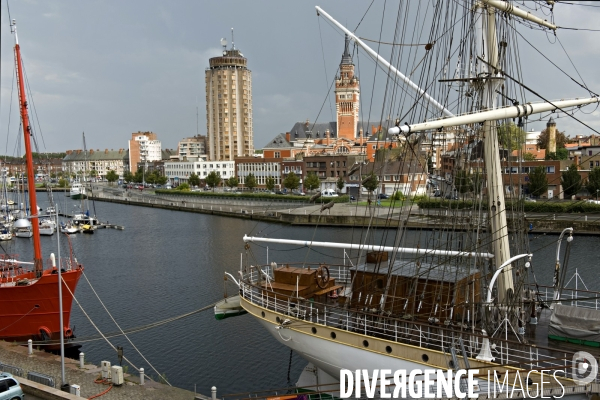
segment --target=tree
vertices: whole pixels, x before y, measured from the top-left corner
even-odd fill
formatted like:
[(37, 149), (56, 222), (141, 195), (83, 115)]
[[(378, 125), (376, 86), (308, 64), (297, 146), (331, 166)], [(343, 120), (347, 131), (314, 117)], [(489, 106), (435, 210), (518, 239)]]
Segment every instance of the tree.
[(283, 186), (287, 189), (292, 190), (294, 190), (298, 188), (300, 184), (300, 177), (295, 174), (294, 172), (290, 172), (285, 178), (283, 182)]
[(532, 170), (528, 174), (528, 178), (529, 182), (528, 185), (529, 193), (533, 196), (540, 196), (543, 194), (547, 193), (548, 186), (548, 182), (546, 174), (546, 170), (544, 166), (539, 166)]
[(337, 181), (336, 184), (338, 191), (340, 191), (344, 188), (345, 184), (345, 182), (342, 176), (340, 176)]
[(124, 171), (123, 178), (126, 183), (128, 183), (133, 182), (134, 178), (134, 176), (130, 171), (126, 171), (125, 173)]
[(473, 191), (473, 183), (470, 175), (465, 170), (461, 170), (456, 173), (455, 179), (455, 186), (457, 191), (462, 194)]
[[(547, 128), (541, 131), (541, 132), (538, 138), (537, 142), (539, 149), (548, 149), (548, 143), (549, 137)], [(556, 130), (556, 149), (565, 148), (565, 144), (566, 144), (568, 140), (564, 133)]]
[(68, 181), (64, 179), (60, 179), (58, 182), (59, 187), (63, 188), (68, 186)]
[(536, 159), (536, 157), (531, 153), (524, 153), (523, 156), (523, 160), (526, 161), (535, 161)]
[(145, 174), (142, 168), (139, 168), (133, 177), (133, 181), (137, 183), (142, 183), (144, 179)]
[(275, 179), (272, 177), (268, 177), (266, 180), (266, 184), (265, 182), (266, 187), (269, 191), (273, 191), (275, 186)]
[(254, 174), (250, 173), (246, 176), (245, 181), (245, 185), (248, 189), (252, 191), (257, 185), (257, 182), (255, 177)]
[(373, 172), (366, 176), (366, 178), (362, 180), (362, 185), (369, 193), (369, 198), (370, 200), (371, 193), (377, 189), (379, 185), (379, 181), (376, 175)]
[(316, 189), (320, 186), (320, 181), (317, 175), (311, 172), (309, 172), (306, 176), (304, 180), (304, 186), (306, 190), (311, 191), (315, 190)]
[(188, 177), (188, 181), (189, 185), (194, 186), (199, 186), (200, 184), (200, 179), (198, 175), (194, 173), (193, 173)]
[(89, 172), (89, 177), (94, 178), (98, 176), (98, 172), (94, 169), (91, 169)]
[(168, 181), (168, 178), (165, 176), (159, 176), (157, 179), (157, 183), (161, 185), (165, 185)]
[(221, 182), (221, 178), (220, 174), (215, 171), (211, 171), (206, 178), (206, 183), (213, 191), (214, 193), (214, 188), (218, 186)]
[(561, 184), (563, 188), (564, 194), (569, 197), (576, 195), (582, 187), (582, 179), (579, 173), (576, 165), (572, 164), (567, 170), (561, 173)]
[(145, 182), (151, 184), (157, 183), (156, 182), (158, 176), (158, 173), (155, 171), (151, 172), (153, 173), (146, 173), (145, 176)]
[(556, 152), (547, 153), (546, 155), (546, 159), (549, 160), (566, 160), (568, 157), (568, 150), (565, 148), (557, 148)]
[(507, 124), (503, 124), (497, 127), (498, 133), (498, 140), (502, 147), (511, 151), (515, 150), (520, 149), (525, 142), (526, 135), (525, 131), (513, 123), (509, 123)]
[(176, 190), (183, 191), (189, 191), (190, 189), (190, 187), (188, 183), (183, 183), (179, 185), (178, 185), (176, 189)]
[(238, 187), (239, 183), (239, 181), (237, 177), (233, 176), (231, 177), (225, 181), (225, 183), (228, 187), (233, 188), (234, 188)]
[(109, 183), (109, 184), (115, 182), (119, 179), (119, 175), (113, 170), (109, 170), (106, 175), (106, 178)]

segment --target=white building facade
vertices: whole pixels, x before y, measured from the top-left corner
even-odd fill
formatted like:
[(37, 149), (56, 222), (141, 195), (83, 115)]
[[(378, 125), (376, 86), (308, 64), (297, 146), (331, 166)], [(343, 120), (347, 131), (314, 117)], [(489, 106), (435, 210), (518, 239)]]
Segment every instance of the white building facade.
[(195, 158), (194, 159), (166, 161), (164, 164), (165, 175), (172, 184), (176, 184), (187, 183), (190, 175), (195, 174), (203, 181), (212, 171), (214, 171), (219, 174), (223, 180), (225, 180), (235, 176), (235, 161), (206, 161), (205, 159)]
[(66, 155), (62, 161), (62, 170), (79, 181), (84, 179), (87, 181), (91, 175), (102, 179), (106, 179), (106, 175), (110, 170), (115, 171), (121, 179), (125, 171), (124, 162), (127, 155), (126, 150), (122, 149), (116, 150), (109, 150), (107, 149), (103, 151), (97, 150), (89, 150), (87, 153), (81, 150), (68, 150)]

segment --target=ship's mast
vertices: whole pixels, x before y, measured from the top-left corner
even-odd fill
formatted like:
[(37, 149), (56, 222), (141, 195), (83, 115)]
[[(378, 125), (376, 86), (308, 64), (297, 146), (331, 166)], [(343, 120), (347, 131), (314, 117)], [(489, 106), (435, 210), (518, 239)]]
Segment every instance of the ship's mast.
[[(494, 260), (497, 268), (510, 258), (510, 252), (505, 203), (501, 170), (500, 149), (498, 140), (497, 125), (495, 120), (488, 120), (483, 123), (484, 149), (484, 158), (487, 175), (488, 212), (492, 237)], [(476, 2), (476, 16), (478, 48), (482, 51), (481, 57), (488, 63), (478, 63), (478, 76), (486, 77), (482, 95), (482, 111), (495, 109), (497, 105), (496, 89), (500, 86), (502, 79), (497, 69), (498, 65), (498, 51), (496, 33), (495, 9)], [(498, 285), (498, 297), (499, 303), (505, 303), (510, 300), (510, 293), (514, 293), (514, 286), (511, 268), (509, 265), (500, 278)]]
[(43, 265), (41, 251), (39, 228), (39, 224), (37, 215), (38, 211), (35, 188), (35, 180), (31, 145), (30, 138), (32, 134), (28, 114), (28, 105), (26, 97), (23, 75), (20, 48), (18, 41), (16, 25), (14, 18), (11, 23), (11, 31), (15, 36), (15, 57), (20, 110), (22, 122), (25, 146), (27, 174), (30, 208), (32, 212), (31, 220), (34, 246), (34, 264), (37, 278), (42, 275)]

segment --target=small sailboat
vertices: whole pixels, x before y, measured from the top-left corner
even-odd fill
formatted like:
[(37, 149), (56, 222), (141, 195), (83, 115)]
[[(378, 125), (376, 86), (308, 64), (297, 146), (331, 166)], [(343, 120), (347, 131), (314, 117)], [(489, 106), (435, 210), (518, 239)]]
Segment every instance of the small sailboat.
[(15, 237), (24, 238), (31, 238), (33, 235), (32, 227), (31, 223), (28, 219), (22, 218), (20, 219), (19, 219), (13, 224), (14, 234)]
[(12, 240), (13, 236), (13, 235), (10, 228), (6, 226), (2, 226), (2, 227), (0, 230), (0, 241), (7, 241)]
[(60, 230), (61, 233), (73, 234), (79, 232), (79, 228), (75, 226), (72, 225), (70, 221), (65, 224), (66, 223), (61, 223)]
[(53, 235), (56, 229), (56, 226), (54, 222), (48, 219), (41, 219), (39, 223), (40, 235), (50, 236)]

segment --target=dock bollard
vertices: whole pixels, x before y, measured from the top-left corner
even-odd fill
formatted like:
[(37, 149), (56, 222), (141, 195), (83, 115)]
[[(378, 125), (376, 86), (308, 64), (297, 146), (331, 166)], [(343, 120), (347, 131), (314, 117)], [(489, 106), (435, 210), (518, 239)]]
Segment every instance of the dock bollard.
[(211, 389), (211, 392), (212, 400), (216, 400), (217, 399), (216, 395), (217, 391), (217, 389), (214, 385)]
[(29, 339), (28, 342), (28, 355), (32, 355), (33, 353), (32, 339)]
[(79, 368), (82, 369), (84, 368), (84, 354), (85, 353), (81, 352), (79, 354)]
[(144, 368), (140, 368), (139, 372), (140, 374), (140, 385), (144, 385)]

